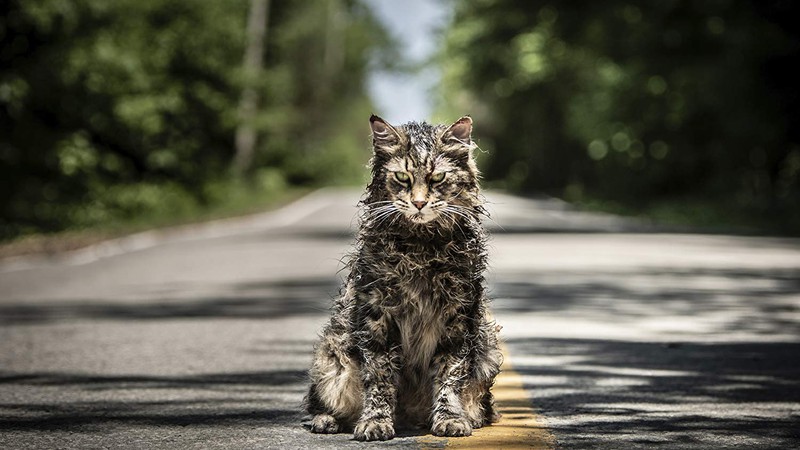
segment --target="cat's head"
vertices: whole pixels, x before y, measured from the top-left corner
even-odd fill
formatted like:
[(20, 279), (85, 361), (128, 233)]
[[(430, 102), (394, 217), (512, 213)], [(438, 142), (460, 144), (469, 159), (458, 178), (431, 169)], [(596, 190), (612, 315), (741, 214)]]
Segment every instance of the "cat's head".
[(408, 224), (452, 224), (464, 219), (468, 220), (482, 212), (478, 181), (479, 175), (472, 153), (475, 146), (471, 139), (472, 119), (466, 115), (450, 126), (411, 122), (400, 126), (393, 126), (374, 114), (370, 119), (373, 140), (372, 179), (368, 191), (367, 207), (372, 217), (390, 219), (394, 222), (401, 220)]

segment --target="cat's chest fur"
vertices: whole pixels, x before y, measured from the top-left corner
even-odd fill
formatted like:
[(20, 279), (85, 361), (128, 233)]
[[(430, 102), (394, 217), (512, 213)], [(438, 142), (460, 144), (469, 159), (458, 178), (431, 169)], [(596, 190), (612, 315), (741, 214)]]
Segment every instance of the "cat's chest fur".
[(421, 281), (404, 286), (400, 289), (403, 300), (404, 308), (400, 308), (394, 320), (398, 328), (403, 356), (406, 365), (421, 368), (426, 368), (431, 360), (443, 334), (445, 316), (439, 304), (435, 302), (430, 288), (424, 285), (425, 281)]
[(381, 262), (372, 266), (377, 269), (376, 278), (382, 281), (383, 299), (382, 310), (388, 315), (398, 331), (397, 335), (405, 366), (423, 369), (427, 368), (446, 332), (446, 322), (455, 314), (459, 304), (458, 300), (464, 297), (464, 289), (473, 258), (470, 252), (453, 250), (453, 242), (432, 242), (418, 243), (396, 242), (378, 249), (372, 256)]

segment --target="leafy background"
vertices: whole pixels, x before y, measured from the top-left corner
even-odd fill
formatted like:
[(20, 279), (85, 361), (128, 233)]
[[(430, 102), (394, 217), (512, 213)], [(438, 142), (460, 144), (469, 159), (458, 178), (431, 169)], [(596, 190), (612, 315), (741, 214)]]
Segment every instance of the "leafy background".
[(271, 2), (263, 69), (254, 79), (261, 106), (253, 121), (260, 137), (255, 159), (245, 177), (232, 177), (229, 165), (233, 157), (238, 101), (246, 77), (242, 69), (249, 3), (245, 1), (166, 0), (13, 0), (2, 5), (0, 67), (0, 237), (7, 238), (27, 233), (86, 227), (145, 216), (176, 216), (257, 194), (276, 194), (289, 186), (349, 182), (359, 178), (368, 155), (364, 121), (373, 108), (365, 90), (365, 78), (372, 65), (382, 63), (371, 54), (392, 55), (392, 41), (361, 1)]
[(718, 0), (645, 2), (615, 1), (610, 2), (471, 0), (451, 3), (456, 11), (442, 51), (443, 70), (442, 115), (470, 109), (481, 126), (482, 146), (488, 153), (483, 165), (487, 177), (495, 186), (526, 193), (545, 192), (577, 203), (618, 212), (645, 213), (659, 219), (713, 225), (738, 224), (776, 232), (797, 233), (800, 229), (800, 135), (798, 131), (798, 93), (800, 42), (796, 25), (799, 7), (788, 1), (749, 2)]
[[(0, 7), (0, 239), (141, 222), (148, 225), (193, 219), (211, 210), (232, 213), (261, 208), (296, 191), (325, 185), (362, 183), (369, 152), (365, 120), (375, 107), (366, 90), (371, 71), (405, 68), (396, 41), (363, 0), (309, 0), (301, 2), (270, 1), (262, 69), (253, 75), (242, 69), (250, 0), (7, 0)], [(440, 34), (439, 54), (424, 66), (441, 70), (434, 119), (449, 122), (465, 113), (473, 114), (487, 185), (528, 195), (553, 195), (585, 207), (641, 215), (669, 222), (741, 228), (750, 232), (797, 234), (800, 229), (800, 130), (798, 126), (798, 6), (784, 1), (751, 2), (718, 0), (639, 2), (443, 0), (453, 15)], [(259, 136), (255, 157), (243, 175), (231, 170), (240, 96), (245, 85), (256, 89), (260, 101), (257, 115), (249, 120)]]

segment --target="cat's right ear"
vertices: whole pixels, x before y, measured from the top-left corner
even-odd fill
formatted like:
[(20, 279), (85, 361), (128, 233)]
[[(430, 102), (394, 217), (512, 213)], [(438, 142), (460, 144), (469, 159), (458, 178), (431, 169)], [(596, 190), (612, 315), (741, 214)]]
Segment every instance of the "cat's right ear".
[(373, 114), (370, 118), (370, 124), (372, 132), (374, 152), (385, 151), (391, 153), (393, 153), (400, 141), (399, 133), (388, 123), (380, 117)]

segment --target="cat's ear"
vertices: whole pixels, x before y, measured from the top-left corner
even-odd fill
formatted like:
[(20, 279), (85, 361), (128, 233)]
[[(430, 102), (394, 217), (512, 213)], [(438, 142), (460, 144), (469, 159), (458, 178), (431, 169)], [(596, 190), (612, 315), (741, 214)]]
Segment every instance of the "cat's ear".
[(468, 116), (464, 116), (451, 125), (442, 135), (442, 141), (445, 143), (459, 143), (469, 147), (471, 143), (472, 119)]
[(373, 114), (370, 118), (370, 124), (372, 132), (374, 150), (377, 151), (381, 150), (391, 152), (393, 152), (395, 147), (400, 142), (400, 138), (399, 134), (395, 128), (380, 117)]

